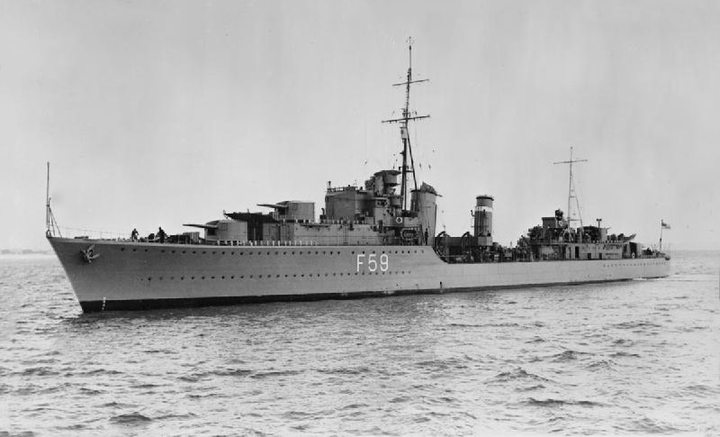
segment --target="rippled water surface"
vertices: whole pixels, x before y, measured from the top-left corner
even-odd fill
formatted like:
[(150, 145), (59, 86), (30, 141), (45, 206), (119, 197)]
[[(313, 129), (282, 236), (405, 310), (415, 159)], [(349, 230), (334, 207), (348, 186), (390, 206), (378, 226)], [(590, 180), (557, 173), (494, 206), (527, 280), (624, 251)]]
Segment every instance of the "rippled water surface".
[(687, 252), (674, 254), (672, 277), (659, 280), (640, 280), (609, 284), (302, 303), (261, 304), (230, 307), (83, 315), (59, 263), (53, 257), (0, 257), (0, 435), (406, 435), (480, 435), (531, 433), (606, 434), (695, 433), (720, 436), (720, 293), (719, 286), (720, 252)]

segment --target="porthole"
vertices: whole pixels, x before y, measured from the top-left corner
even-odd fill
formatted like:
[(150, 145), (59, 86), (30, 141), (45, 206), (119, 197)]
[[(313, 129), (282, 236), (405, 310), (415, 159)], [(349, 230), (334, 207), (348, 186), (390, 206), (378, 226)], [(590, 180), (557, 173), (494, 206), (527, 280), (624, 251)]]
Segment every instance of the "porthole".
[(195, 280), (195, 276), (191, 276), (191, 280)]
[(148, 279), (146, 280), (151, 281), (152, 279), (152, 277), (148, 277)]
[(126, 248), (121, 248), (120, 250), (121, 252), (126, 250), (124, 249)]
[(184, 280), (184, 276), (181, 276), (180, 279), (181, 281)]
[(205, 276), (202, 276), (201, 279), (204, 280), (205, 280)]
[(138, 250), (134, 248), (133, 247), (133, 252), (136, 252)]
[(221, 280), (222, 278), (224, 281), (225, 277), (226, 276), (221, 276)]
[(182, 254), (185, 254), (187, 252), (184, 250), (183, 249)]
[(202, 254), (207, 254), (207, 251), (203, 251)]
[(173, 253), (177, 252), (175, 250), (171, 250), (171, 253), (175, 254)]
[(164, 248), (162, 251), (161, 249), (161, 253), (165, 253), (165, 252)]
[(191, 252), (194, 254), (198, 253), (194, 250)]

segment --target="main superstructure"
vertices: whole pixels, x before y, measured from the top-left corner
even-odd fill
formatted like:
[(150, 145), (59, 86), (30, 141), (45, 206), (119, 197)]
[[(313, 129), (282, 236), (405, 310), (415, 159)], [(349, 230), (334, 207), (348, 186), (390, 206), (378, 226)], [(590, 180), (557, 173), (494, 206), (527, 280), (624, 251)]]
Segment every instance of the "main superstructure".
[(405, 87), (405, 102), (401, 117), (384, 122), (400, 124), (402, 166), (375, 172), (361, 185), (327, 186), (324, 206), (317, 217), (313, 202), (290, 200), (260, 204), (267, 212), (227, 212), (222, 219), (187, 226), (197, 229), (175, 235), (149, 235), (144, 238), (118, 239), (62, 238), (57, 230), (48, 199), (47, 236), (63, 266), (84, 311), (94, 311), (207, 305), (277, 300), (299, 300), (450, 291), (595, 282), (667, 276), (670, 263), (665, 255), (633, 242), (634, 236), (609, 234), (601, 225), (572, 227), (572, 219), (559, 209), (533, 228), (512, 247), (500, 246), (493, 238), (493, 195), (480, 195), (475, 198), (473, 229), (456, 238), (436, 230), (438, 192), (430, 184), (417, 182), (409, 130), (412, 121), (429, 117), (410, 111), (410, 85), (425, 81), (412, 79), (412, 45), (409, 45), (409, 64), (406, 81), (395, 85)]

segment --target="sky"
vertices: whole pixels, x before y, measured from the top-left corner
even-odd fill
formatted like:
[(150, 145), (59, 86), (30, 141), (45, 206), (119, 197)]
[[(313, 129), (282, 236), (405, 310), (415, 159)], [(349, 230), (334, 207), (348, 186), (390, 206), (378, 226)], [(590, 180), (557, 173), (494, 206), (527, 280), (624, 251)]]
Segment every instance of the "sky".
[(135, 226), (144, 236), (161, 226), (169, 233), (184, 232), (183, 223), (201, 223), (222, 217), (223, 211), (264, 211), (256, 204), (292, 200), (314, 200), (319, 215), (328, 181), (335, 185), (360, 184), (375, 171), (399, 166), (399, 126), (380, 123), (401, 114), (405, 90), (390, 85), (404, 80), (408, 65), (407, 39), (413, 37), (413, 77), (430, 79), (412, 88), (411, 109), (431, 117), (410, 126), (418, 179), (434, 186), (440, 194), (438, 226), (454, 236), (470, 231), (475, 195), (494, 195), (494, 239), (506, 246), (558, 208), (567, 209), (568, 167), (552, 163), (574, 157), (588, 160), (573, 167), (583, 222), (593, 225), (599, 217), (612, 233), (637, 234), (637, 241), (657, 245), (662, 219), (673, 227), (663, 233), (663, 245), (672, 249), (720, 249), (720, 75), (720, 2), (696, 0), (514, 1), (116, 1), (104, 0), (0, 1), (0, 249), (50, 249), (45, 237), (46, 162), (50, 162), (50, 195), (55, 216), (65, 235), (127, 236)]

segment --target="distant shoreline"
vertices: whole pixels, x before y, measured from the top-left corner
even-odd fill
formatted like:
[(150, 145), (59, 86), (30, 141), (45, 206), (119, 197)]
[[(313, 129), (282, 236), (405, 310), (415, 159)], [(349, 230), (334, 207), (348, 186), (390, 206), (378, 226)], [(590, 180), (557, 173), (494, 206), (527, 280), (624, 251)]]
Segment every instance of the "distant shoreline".
[(52, 251), (48, 250), (21, 249), (4, 249), (0, 251), (0, 256), (7, 256), (28, 255), (53, 255)]

